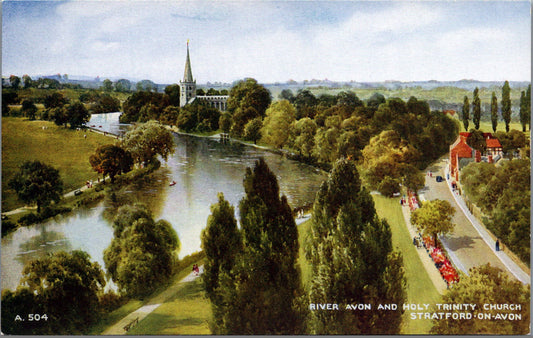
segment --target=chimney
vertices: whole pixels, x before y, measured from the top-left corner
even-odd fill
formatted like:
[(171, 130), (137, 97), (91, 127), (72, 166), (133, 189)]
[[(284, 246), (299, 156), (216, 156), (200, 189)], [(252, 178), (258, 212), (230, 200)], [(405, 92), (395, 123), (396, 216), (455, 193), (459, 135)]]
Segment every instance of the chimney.
[(480, 162), (481, 160), (481, 152), (479, 150), (475, 150), (475, 162)]

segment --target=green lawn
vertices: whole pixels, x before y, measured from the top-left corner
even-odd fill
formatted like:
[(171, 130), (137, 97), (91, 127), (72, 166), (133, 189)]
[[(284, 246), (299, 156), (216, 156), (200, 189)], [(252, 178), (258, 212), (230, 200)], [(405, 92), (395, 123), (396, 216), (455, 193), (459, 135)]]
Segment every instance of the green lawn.
[[(93, 171), (89, 163), (89, 156), (101, 145), (116, 142), (113, 138), (107, 137), (98, 133), (77, 131), (57, 126), (53, 123), (48, 121), (30, 121), (24, 118), (2, 117), (2, 211), (7, 211), (23, 205), (16, 198), (15, 192), (6, 186), (23, 162), (29, 160), (39, 160), (58, 169), (64, 184), (65, 192), (71, 191), (84, 185), (87, 180), (97, 180), (97, 173)], [(48, 128), (43, 130), (43, 126)], [(87, 135), (86, 140), (83, 135)]]
[[(189, 335), (212, 334), (207, 323), (211, 318), (211, 305), (205, 294), (202, 283), (201, 278), (196, 278), (193, 282), (183, 283), (178, 282), (191, 272), (193, 263), (186, 267), (175, 277), (171, 286), (159, 295), (162, 300), (159, 302), (151, 297), (151, 303), (163, 303), (159, 307), (142, 320), (128, 332), (128, 335)], [(203, 261), (193, 262), (202, 266)]]
[[(480, 124), (480, 128), (478, 128), (484, 132), (488, 132), (493, 133), (492, 124), (490, 121), (481, 121)], [(514, 129), (520, 131), (522, 131), (522, 127), (520, 123), (515, 121), (511, 121), (510, 126), (510, 130)], [(506, 130), (505, 126), (505, 122), (501, 121), (498, 121), (497, 128), (496, 130), (499, 131), (505, 132)], [(460, 128), (460, 132), (464, 132), (465, 131), (464, 126), (462, 122), (462, 120), (458, 120), (459, 122)], [(469, 130), (475, 128), (473, 122), (469, 120)], [(529, 136), (529, 131), (528, 134)]]
[[(412, 239), (406, 226), (399, 201), (399, 198), (387, 198), (380, 195), (372, 195), (379, 218), (386, 218), (391, 228), (393, 245), (395, 249), (401, 251), (403, 255), (404, 265), (407, 282), (407, 303), (422, 304), (434, 304), (440, 302), (440, 295), (434, 286), (424, 269), (415, 247), (412, 243)], [(430, 320), (410, 320), (407, 310), (404, 315), (401, 334), (427, 334), (432, 325)]]

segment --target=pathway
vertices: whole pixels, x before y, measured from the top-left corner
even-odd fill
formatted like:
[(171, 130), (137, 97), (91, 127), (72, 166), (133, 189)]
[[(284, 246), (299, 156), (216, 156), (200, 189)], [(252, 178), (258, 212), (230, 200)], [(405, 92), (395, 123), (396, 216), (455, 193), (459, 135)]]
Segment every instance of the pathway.
[[(122, 335), (126, 334), (124, 327), (134, 321), (140, 322), (142, 320), (161, 305), (174, 296), (176, 291), (181, 288), (184, 284), (192, 281), (199, 277), (192, 272), (181, 280), (156, 296), (152, 297), (145, 305), (127, 315), (100, 334), (103, 335)], [(203, 272), (203, 265), (199, 267), (200, 271), (200, 276)]]
[(447, 251), (450, 258), (457, 268), (467, 273), (470, 268), (479, 266), (488, 263), (505, 271), (509, 271), (511, 276), (525, 284), (530, 284), (530, 276), (516, 265), (504, 251), (495, 252), (495, 242), (489, 233), (467, 209), (463, 199), (455, 193), (453, 193), (449, 181), (436, 182), (435, 176), (439, 175), (446, 179), (446, 174), (447, 160), (443, 159), (433, 164), (429, 169), (432, 173), (432, 177), (426, 176), (426, 186), (419, 193), (420, 198), (430, 200), (438, 199), (447, 200), (455, 209), (455, 213), (451, 221), (456, 225), (453, 233), (445, 236), (440, 236), (441, 241)]
[[(431, 257), (428, 254), (423, 246), (419, 247), (421, 248), (416, 248), (418, 254), (423, 265), (426, 270), (429, 277), (436, 289), (440, 294), (444, 294), (444, 293), (447, 288), (447, 286)], [(411, 213), (408, 205), (402, 206), (402, 211), (407, 228), (410, 234), (411, 239), (412, 238), (418, 235), (415, 227), (411, 224), (410, 219), (410, 215)]]

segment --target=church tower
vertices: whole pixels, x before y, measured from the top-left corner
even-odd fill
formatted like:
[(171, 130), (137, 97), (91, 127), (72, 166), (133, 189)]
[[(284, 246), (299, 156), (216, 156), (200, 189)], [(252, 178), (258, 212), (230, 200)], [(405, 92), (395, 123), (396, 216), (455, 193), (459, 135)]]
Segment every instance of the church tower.
[(193, 79), (191, 67), (189, 53), (189, 42), (187, 39), (187, 54), (183, 81), (180, 81), (180, 108), (193, 101), (196, 96), (196, 81)]

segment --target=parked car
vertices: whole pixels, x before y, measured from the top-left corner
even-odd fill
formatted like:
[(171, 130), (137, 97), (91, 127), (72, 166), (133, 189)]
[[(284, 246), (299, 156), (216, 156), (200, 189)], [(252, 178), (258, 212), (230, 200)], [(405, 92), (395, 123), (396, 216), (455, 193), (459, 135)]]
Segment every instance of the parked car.
[(77, 196), (83, 193), (82, 192), (80, 189), (78, 189), (74, 191), (74, 195)]
[(442, 182), (443, 181), (443, 177), (441, 176), (436, 176), (436, 182)]

